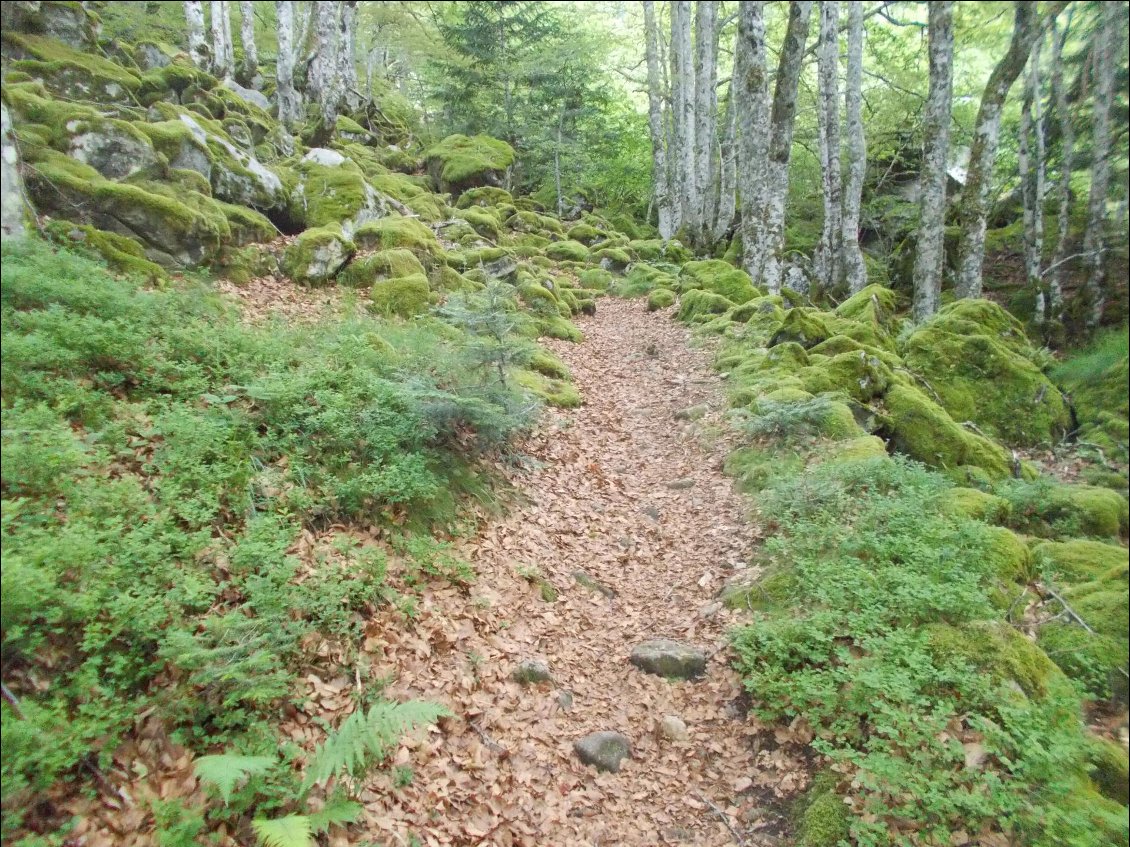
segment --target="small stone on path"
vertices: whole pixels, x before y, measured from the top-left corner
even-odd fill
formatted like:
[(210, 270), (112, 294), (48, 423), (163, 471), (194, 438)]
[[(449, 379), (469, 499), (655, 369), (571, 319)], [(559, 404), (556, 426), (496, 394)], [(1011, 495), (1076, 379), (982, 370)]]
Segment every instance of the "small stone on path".
[(571, 691), (563, 689), (564, 690), (559, 691), (556, 698), (558, 706), (564, 711), (568, 712), (572, 710), (574, 703), (574, 696)]
[(699, 420), (705, 416), (710, 408), (705, 404), (698, 404), (675, 412), (674, 416), (675, 420), (688, 421), (695, 421)]
[(666, 484), (667, 488), (675, 490), (686, 490), (695, 486), (695, 480), (688, 478), (681, 478), (670, 481)]
[(574, 749), (578, 757), (586, 764), (596, 767), (599, 772), (619, 772), (621, 761), (630, 755), (631, 745), (630, 740), (623, 734), (612, 731), (598, 731), (585, 736), (574, 743)]
[(632, 649), (630, 660), (632, 664), (646, 672), (673, 679), (691, 679), (702, 674), (705, 668), (706, 657), (703, 651), (691, 645), (663, 638), (644, 641)]
[(659, 733), (663, 738), (673, 741), (685, 741), (689, 739), (689, 731), (684, 721), (676, 715), (665, 715), (659, 723)]
[(724, 605), (721, 601), (715, 601), (704, 605), (700, 608), (698, 613), (701, 618), (708, 620), (713, 618), (723, 609)]
[(551, 677), (548, 664), (540, 659), (528, 659), (521, 662), (511, 675), (515, 681), (523, 685), (527, 685), (542, 682), (549, 681)]
[(574, 580), (583, 587), (601, 594), (606, 598), (611, 599), (617, 597), (617, 592), (613, 589), (601, 583), (582, 570), (578, 570), (573, 573)]

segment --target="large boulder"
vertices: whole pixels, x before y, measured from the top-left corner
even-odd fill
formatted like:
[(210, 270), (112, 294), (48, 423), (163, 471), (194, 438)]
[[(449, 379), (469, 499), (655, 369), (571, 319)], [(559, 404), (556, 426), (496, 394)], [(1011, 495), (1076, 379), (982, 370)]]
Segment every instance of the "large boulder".
[(482, 186), (499, 186), (507, 169), (514, 163), (515, 153), (512, 147), (505, 142), (485, 135), (477, 135), (470, 137), (463, 135), (452, 135), (433, 146), (426, 154), (427, 168), (438, 190), (457, 196), (467, 189)]
[(286, 248), (281, 265), (283, 272), (295, 281), (305, 284), (320, 284), (331, 280), (346, 263), (355, 251), (355, 246), (343, 232), (340, 226), (331, 224), (323, 227), (310, 229), (302, 233)]
[(147, 136), (129, 122), (113, 119), (103, 118), (99, 119), (78, 119), (70, 121), (66, 124), (68, 155), (92, 167), (108, 179), (120, 180), (142, 173), (155, 176), (162, 166), (156, 152)]
[(50, 36), (12, 33), (4, 27), (4, 58), (14, 59), (9, 66), (11, 70), (21, 71), (40, 81), (54, 94), (69, 100), (79, 100), (126, 105), (132, 105), (134, 96), (141, 87), (141, 80), (136, 74), (94, 52), (74, 49)]

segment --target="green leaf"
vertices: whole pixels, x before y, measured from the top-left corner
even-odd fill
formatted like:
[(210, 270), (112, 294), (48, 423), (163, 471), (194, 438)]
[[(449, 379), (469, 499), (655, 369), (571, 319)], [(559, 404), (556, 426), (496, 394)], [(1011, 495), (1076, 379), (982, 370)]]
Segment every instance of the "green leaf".
[(195, 775), (202, 781), (215, 786), (225, 804), (228, 803), (237, 784), (249, 776), (265, 773), (276, 764), (276, 758), (267, 756), (248, 756), (232, 754), (223, 754), (200, 757), (193, 762)]
[(252, 826), (261, 847), (311, 847), (314, 843), (312, 821), (308, 816), (294, 814), (274, 819), (256, 819), (252, 821)]
[(357, 820), (363, 811), (363, 807), (360, 803), (341, 797), (337, 797), (330, 800), (323, 809), (309, 816), (312, 829), (315, 833), (323, 833), (332, 826), (344, 826)]

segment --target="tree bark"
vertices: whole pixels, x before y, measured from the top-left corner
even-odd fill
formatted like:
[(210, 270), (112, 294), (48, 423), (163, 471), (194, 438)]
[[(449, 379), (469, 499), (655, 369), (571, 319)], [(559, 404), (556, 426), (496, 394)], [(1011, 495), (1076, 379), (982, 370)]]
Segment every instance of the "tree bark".
[(762, 238), (766, 163), (768, 155), (770, 106), (766, 65), (766, 39), (763, 0), (742, 0), (739, 7), (739, 30), (735, 56), (734, 79), (737, 83), (735, 107), (737, 126), (737, 177), (741, 210), (740, 230), (743, 250), (742, 265), (755, 281), (761, 280), (763, 260)]
[(281, 123), (289, 130), (293, 130), (301, 117), (301, 102), (294, 85), (294, 74), (297, 55), (295, 16), (295, 4), (286, 0), (277, 0), (276, 5), (278, 36), (278, 49), (276, 70), (277, 86), (278, 116)]
[(243, 51), (242, 76), (246, 84), (251, 87), (257, 87), (255, 83), (258, 76), (258, 59), (257, 46), (255, 40), (253, 3), (248, 0), (239, 0), (241, 45)]
[[(989, 209), (992, 178), (998, 144), (1002, 110), (1010, 89), (1025, 67), (1033, 45), (1041, 30), (1036, 4), (1022, 1), (1015, 3), (1015, 23), (1008, 51), (992, 72), (982, 96), (976, 121), (968, 168), (959, 206), (960, 236), (958, 274), (955, 286), (957, 297), (980, 298), (982, 291), (982, 272), (985, 234)], [(1049, 14), (1055, 16), (1066, 3), (1053, 3)]]
[(653, 0), (646, 0), (643, 4), (644, 9), (648, 82), (649, 125), (652, 149), (654, 197), (657, 208), (659, 235), (665, 240), (670, 239), (675, 230), (668, 171), (663, 92), (660, 76), (658, 42), (658, 29)]
[(848, 39), (845, 105), (847, 168), (847, 181), (844, 189), (842, 235), (844, 278), (851, 293), (856, 293), (867, 285), (867, 272), (859, 241), (859, 227), (862, 191), (866, 173), (866, 142), (862, 117), (862, 82), (864, 21), (862, 0), (851, 0), (848, 4)]
[(355, 50), (355, 34), (356, 0), (346, 0), (340, 4), (339, 19), (340, 34), (338, 48), (338, 70), (343, 100), (353, 106), (359, 105), (358, 79), (356, 71)]
[(205, 34), (204, 6), (202, 0), (185, 0), (184, 6), (187, 28), (188, 51), (194, 65), (199, 68), (204, 69), (209, 66), (209, 52)]
[(26, 234), (26, 221), (30, 218), (33, 211), (24, 189), (19, 149), (15, 141), (10, 114), (5, 103), (0, 102), (0, 227), (4, 240), (23, 238)]
[(226, 0), (214, 0), (210, 3), (211, 13), (212, 59), (212, 70), (215, 76), (225, 79), (231, 78), (233, 71), (233, 49), (231, 43), (230, 15)]
[(944, 260), (944, 235), (949, 128), (952, 102), (953, 0), (930, 3), (928, 28), (929, 50), (929, 91), (924, 111), (921, 204), (914, 272), (913, 316), (916, 321), (923, 321), (936, 311), (941, 290)]
[(694, 146), (695, 132), (694, 96), (695, 90), (694, 69), (692, 64), (691, 21), (691, 3), (686, 0), (672, 0), (671, 48), (671, 82), (673, 106), (673, 131), (676, 153), (672, 168), (672, 183), (678, 211), (676, 229), (694, 225), (695, 209), (700, 205), (693, 195), (695, 166)]
[(724, 128), (718, 150), (718, 168), (716, 214), (713, 225), (712, 241), (716, 243), (724, 239), (732, 226), (736, 209), (736, 105), (734, 101), (734, 87), (732, 79), (724, 115)]
[(341, 34), (340, 25), (339, 2), (314, 2), (312, 29), (312, 56), (307, 77), (306, 97), (318, 106), (322, 125), (322, 134), (331, 133), (336, 125), (336, 120), (342, 99), (341, 77), (339, 64), (340, 38)]
[(790, 0), (788, 25), (778, 67), (771, 116), (771, 125), (765, 189), (763, 244), (763, 282), (770, 293), (777, 294), (781, 289), (784, 264), (784, 221), (788, 190), (788, 175), (796, 110), (797, 93), (811, 17), (812, 0)]
[(1088, 214), (1083, 246), (1083, 251), (1087, 265), (1087, 277), (1084, 290), (1087, 308), (1084, 319), (1089, 330), (1099, 326), (1105, 305), (1104, 262), (1106, 210), (1108, 196), (1110, 169), (1110, 109), (1114, 94), (1114, 78), (1117, 61), (1117, 36), (1125, 30), (1118, 17), (1124, 10), (1122, 3), (1102, 3), (1102, 16), (1094, 34), (1093, 59), (1093, 122), (1091, 183), (1088, 201)]
[(843, 224), (842, 219), (842, 176), (840, 168), (840, 123), (838, 81), (839, 50), (838, 43), (838, 22), (839, 0), (821, 0), (819, 7), (818, 78), (818, 109), (819, 145), (821, 156), (824, 218), (816, 265), (819, 282), (827, 290), (839, 283), (841, 277)]
[(1052, 103), (1059, 131), (1061, 146), (1059, 181), (1057, 185), (1058, 200), (1056, 245), (1050, 263), (1046, 281), (1047, 299), (1045, 311), (1055, 320), (1062, 320), (1063, 294), (1063, 282), (1066, 272), (1070, 233), (1071, 189), (1074, 149), (1074, 127), (1063, 77), (1062, 57), (1070, 29), (1071, 17), (1070, 11), (1062, 30), (1057, 29), (1053, 20), (1053, 51), (1050, 70)]
[(700, 0), (695, 5), (695, 83), (694, 124), (695, 130), (693, 146), (694, 157), (693, 196), (688, 200), (692, 213), (691, 227), (696, 245), (705, 245), (709, 242), (713, 216), (711, 182), (712, 161), (715, 144), (717, 103), (716, 86), (717, 81), (716, 62), (718, 45), (717, 24), (717, 0)]
[(1040, 99), (1041, 95), (1040, 72), (1041, 36), (1034, 44), (1029, 61), (1022, 107), (1018, 161), (1023, 207), (1024, 248), (1027, 285), (1036, 294), (1035, 323), (1041, 326), (1048, 318), (1048, 300), (1041, 276), (1043, 245), (1043, 201), (1045, 193), (1044, 182), (1044, 122)]

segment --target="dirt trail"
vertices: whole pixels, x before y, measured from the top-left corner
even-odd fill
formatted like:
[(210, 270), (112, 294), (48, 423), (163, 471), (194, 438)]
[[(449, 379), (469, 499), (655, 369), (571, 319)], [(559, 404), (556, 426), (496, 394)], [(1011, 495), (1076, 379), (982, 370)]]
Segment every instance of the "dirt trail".
[[(522, 449), (532, 460), (507, 474), (528, 503), (489, 525), (466, 551), (481, 576), (470, 590), (446, 589), (426, 595), (414, 630), (389, 623), (367, 641), (377, 671), (397, 674), (393, 694), (432, 697), (449, 704), (459, 716), (397, 754), (397, 763), (414, 768), (412, 784), (396, 790), (378, 781), (365, 796), (370, 834), (381, 843), (407, 843), (411, 831), (426, 844), (628, 845), (774, 843), (774, 800), (804, 785), (792, 733), (766, 731), (745, 717), (739, 680), (728, 664), (724, 631), (737, 620), (729, 610), (703, 617), (725, 578), (746, 561), (758, 534), (721, 466), (725, 452), (721, 382), (710, 368), (710, 353), (690, 348), (688, 331), (665, 314), (648, 314), (640, 302), (608, 300), (583, 325), (585, 343), (551, 345), (568, 364), (587, 404), (578, 410), (551, 413)], [(689, 641), (712, 654), (702, 680), (670, 682), (634, 669), (627, 660), (634, 644), (657, 636)], [(573, 741), (593, 730), (619, 730), (633, 741), (632, 756), (616, 774), (600, 774), (575, 758)], [(549, 663), (553, 682), (523, 687), (508, 678), (519, 661), (539, 657)], [(659, 738), (655, 725), (666, 715), (678, 715), (690, 729), (687, 742)], [(559, 592), (549, 603), (523, 574), (539, 571)], [(612, 599), (575, 583), (577, 569), (617, 592)], [(675, 412), (700, 404), (710, 407), (701, 421), (676, 421)], [(668, 487), (674, 480), (693, 480), (691, 487)], [(572, 692), (572, 708), (562, 704), (562, 691)]]

